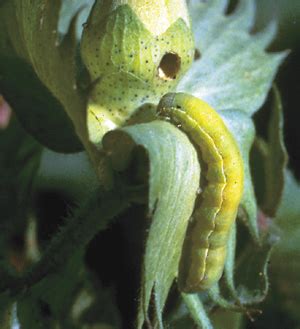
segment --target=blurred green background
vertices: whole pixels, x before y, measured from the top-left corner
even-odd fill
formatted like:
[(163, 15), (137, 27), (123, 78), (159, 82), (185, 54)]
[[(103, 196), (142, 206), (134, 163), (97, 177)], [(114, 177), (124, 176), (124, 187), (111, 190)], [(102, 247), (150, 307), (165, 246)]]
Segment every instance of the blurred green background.
[[(277, 37), (269, 48), (270, 51), (278, 51), (290, 49), (290, 53), (280, 70), (276, 80), (282, 95), (285, 120), (285, 140), (289, 156), (289, 167), (296, 177), (300, 180), (300, 149), (299, 145), (300, 137), (299, 119), (300, 73), (300, 0), (257, 0), (257, 18), (254, 31), (258, 31), (265, 27), (270, 21), (275, 20), (279, 23)], [(73, 207), (82, 199), (86, 192), (94, 187), (97, 181), (85, 153), (80, 153), (72, 155), (63, 155), (44, 149), (38, 176), (35, 182), (35, 191), (32, 206), (33, 215), (37, 220), (39, 227), (39, 241), (42, 247), (52, 236)], [(258, 308), (262, 311), (262, 315), (256, 317), (254, 322), (246, 318), (243, 323), (243, 328), (252, 329), (263, 329), (267, 328), (278, 329), (300, 329), (300, 323), (294, 315), (298, 311), (288, 312), (282, 305), (283, 293), (271, 285), (271, 292), (265, 303)], [(115, 229), (113, 236), (110, 232), (104, 237), (98, 236), (91, 245), (88, 260), (89, 265), (97, 272), (97, 260), (94, 256), (100, 256), (94, 251), (101, 249), (101, 240), (110, 240), (110, 246), (116, 245), (118, 248), (122, 248), (121, 243), (114, 243), (114, 239), (122, 240)], [(69, 0), (64, 7), (64, 11), (68, 16), (68, 11), (74, 11), (72, 0)], [(263, 126), (262, 117), (258, 115), (256, 119), (258, 130)], [(298, 296), (299, 300), (290, 300), (294, 307), (300, 306), (300, 290)], [(133, 215), (129, 213), (125, 225), (137, 225), (130, 220)], [(123, 286), (126, 290), (126, 280), (131, 279), (130, 275), (123, 277)], [(228, 11), (234, 10), (237, 0), (233, 0)], [(82, 15), (80, 23), (84, 22), (85, 11)], [(293, 218), (300, 218), (300, 211)], [(299, 193), (299, 189), (295, 188), (295, 193)], [(124, 226), (119, 228), (119, 231), (124, 230)], [(298, 319), (300, 319), (300, 307), (299, 309)], [(62, 30), (68, 28), (61, 26)], [(126, 299), (122, 302), (126, 305)], [(300, 262), (299, 251), (298, 256)]]

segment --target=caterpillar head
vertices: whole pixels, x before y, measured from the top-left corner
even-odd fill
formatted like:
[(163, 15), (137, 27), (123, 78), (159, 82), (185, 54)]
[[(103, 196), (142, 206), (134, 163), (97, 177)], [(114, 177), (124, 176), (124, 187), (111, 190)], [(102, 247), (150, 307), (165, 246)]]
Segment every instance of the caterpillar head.
[(109, 1), (105, 0), (96, 2), (85, 28), (82, 39), (81, 50), (83, 60), (94, 84), (90, 97), (88, 109), (88, 123), (90, 134), (95, 142), (99, 142), (106, 131), (125, 124), (132, 114), (142, 105), (146, 103), (157, 103), (162, 95), (174, 88), (182, 75), (186, 72), (192, 62), (194, 55), (194, 45), (185, 1), (179, 0), (168, 1), (164, 0), (156, 1), (136, 0)]

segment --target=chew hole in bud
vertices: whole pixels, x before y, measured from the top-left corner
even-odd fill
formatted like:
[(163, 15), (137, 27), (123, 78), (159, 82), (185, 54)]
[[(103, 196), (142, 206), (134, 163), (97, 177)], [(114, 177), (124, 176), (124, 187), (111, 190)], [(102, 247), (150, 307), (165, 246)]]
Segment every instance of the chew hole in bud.
[(178, 55), (178, 54), (170, 52), (171, 53), (166, 53), (162, 58), (158, 67), (158, 77), (164, 80), (172, 80), (176, 79), (176, 77), (181, 67), (181, 59)]

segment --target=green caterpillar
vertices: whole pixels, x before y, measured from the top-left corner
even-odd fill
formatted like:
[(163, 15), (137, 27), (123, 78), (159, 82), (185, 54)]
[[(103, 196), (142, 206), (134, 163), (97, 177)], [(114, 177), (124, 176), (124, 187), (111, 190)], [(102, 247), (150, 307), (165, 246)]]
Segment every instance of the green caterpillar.
[[(174, 89), (180, 78), (191, 65), (194, 55), (194, 45), (186, 8), (181, 1), (175, 0), (171, 2), (163, 0), (156, 2), (142, 1), (113, 1), (96, 1), (84, 31), (81, 46), (82, 58), (91, 78), (92, 84), (87, 110), (87, 122), (90, 141), (97, 145), (101, 144), (102, 137), (108, 131), (126, 124), (143, 104), (151, 103), (155, 105), (164, 94)], [(217, 113), (205, 103), (194, 97), (180, 93), (167, 95), (162, 98), (159, 107), (160, 115), (171, 119), (175, 124), (180, 124), (200, 150), (202, 160), (207, 167), (203, 192), (200, 196), (199, 206), (195, 211), (185, 241), (179, 269), (179, 286), (182, 291), (191, 292), (207, 289), (220, 278), (224, 266), (228, 233), (236, 215), (243, 189), (243, 163), (236, 142)], [(145, 12), (152, 12), (148, 16)]]
[(170, 120), (187, 133), (200, 152), (200, 156), (205, 172), (205, 179), (203, 190), (199, 197), (199, 202), (194, 211), (187, 233), (184, 244), (179, 267), (178, 284), (181, 291), (191, 293), (210, 288), (216, 282), (220, 279), (223, 271), (226, 255), (227, 243), (230, 229), (236, 217), (239, 204), (242, 196), (244, 179), (243, 161), (240, 154), (239, 149), (235, 140), (216, 111), (203, 101), (190, 95), (182, 93), (172, 93), (164, 96), (158, 107), (159, 116)]

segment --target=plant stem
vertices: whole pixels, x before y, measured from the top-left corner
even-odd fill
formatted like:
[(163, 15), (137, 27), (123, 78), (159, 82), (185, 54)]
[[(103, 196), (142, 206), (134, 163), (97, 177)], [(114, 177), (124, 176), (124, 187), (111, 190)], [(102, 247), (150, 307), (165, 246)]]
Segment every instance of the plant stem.
[(20, 276), (6, 268), (2, 267), (1, 272), (0, 293), (4, 291), (8, 290), (13, 294), (17, 294), (37, 283), (50, 273), (57, 271), (59, 267), (63, 266), (72, 255), (81, 248), (85, 248), (89, 241), (94, 237), (97, 232), (106, 228), (111, 219), (115, 217), (129, 207), (130, 203), (123, 189), (119, 188), (108, 192), (97, 192), (92, 195), (74, 215), (72, 218), (68, 219), (66, 224), (55, 236), (39, 262), (34, 265), (26, 272)]

